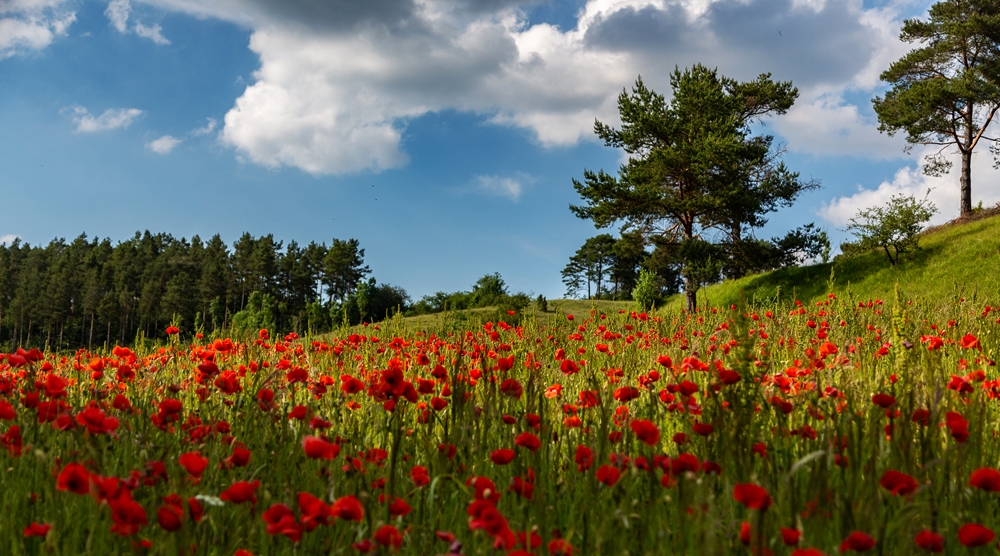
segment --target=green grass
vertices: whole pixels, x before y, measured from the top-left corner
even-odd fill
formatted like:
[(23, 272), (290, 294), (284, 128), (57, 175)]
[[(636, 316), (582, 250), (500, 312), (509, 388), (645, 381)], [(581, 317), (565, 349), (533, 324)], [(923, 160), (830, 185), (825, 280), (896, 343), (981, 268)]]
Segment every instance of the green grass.
[[(874, 251), (851, 258), (840, 256), (830, 263), (784, 269), (728, 281), (703, 288), (698, 292), (698, 303), (700, 307), (725, 306), (737, 303), (742, 293), (748, 303), (780, 302), (798, 299), (805, 303), (823, 299), (831, 292), (864, 300), (889, 298), (897, 284), (905, 296), (935, 302), (944, 302), (959, 298), (980, 299), (987, 297), (995, 298), (1000, 288), (1000, 215), (992, 216), (970, 222), (944, 225), (920, 234), (920, 250), (902, 254), (899, 265), (891, 266), (884, 252)], [(667, 312), (676, 312), (684, 307), (684, 295), (677, 295), (669, 299), (661, 308)]]

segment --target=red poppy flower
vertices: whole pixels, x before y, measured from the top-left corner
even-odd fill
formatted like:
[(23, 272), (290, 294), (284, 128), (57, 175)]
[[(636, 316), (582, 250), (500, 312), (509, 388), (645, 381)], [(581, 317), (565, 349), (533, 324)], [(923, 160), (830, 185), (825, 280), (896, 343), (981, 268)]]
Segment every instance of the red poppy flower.
[(963, 546), (970, 547), (976, 547), (988, 544), (994, 540), (995, 536), (993, 531), (979, 524), (973, 523), (963, 525), (958, 532), (959, 541)]
[(593, 453), (591, 449), (584, 445), (578, 445), (575, 452), (574, 460), (577, 465), (578, 472), (582, 472), (590, 468), (593, 462)]
[(15, 419), (17, 415), (15, 409), (12, 404), (4, 400), (0, 399), (0, 420), (6, 420), (11, 421)]
[(209, 462), (208, 458), (203, 457), (199, 452), (194, 451), (185, 453), (178, 457), (178, 461), (192, 477), (197, 484), (201, 477)]
[(390, 516), (407, 516), (412, 510), (411, 506), (402, 498), (396, 498), (389, 506)]
[(108, 501), (112, 512), (112, 519), (114, 523), (111, 528), (111, 531), (122, 536), (131, 536), (138, 532), (142, 527), (148, 523), (146, 512), (139, 504), (132, 499), (130, 491), (124, 489), (117, 497)]
[(223, 500), (238, 504), (249, 502), (253, 505), (257, 503), (255, 492), (261, 481), (255, 480), (251, 482), (240, 481), (235, 482), (226, 490), (221, 493), (219, 498)]
[(363, 507), (358, 499), (352, 495), (350, 495), (337, 499), (332, 505), (331, 511), (333, 515), (340, 519), (351, 521), (359, 522), (363, 519), (364, 513)]
[(766, 511), (771, 504), (771, 499), (767, 491), (763, 488), (757, 485), (750, 483), (736, 485), (733, 493), (734, 499), (751, 509)]
[(57, 490), (72, 492), (78, 494), (87, 494), (90, 490), (90, 474), (81, 464), (75, 463), (68, 463), (62, 470), (57, 478)]
[(841, 553), (847, 552), (849, 550), (853, 550), (859, 552), (866, 552), (875, 546), (876, 542), (873, 538), (863, 532), (857, 531), (853, 531), (849, 535), (841, 544), (839, 549)]
[(303, 449), (307, 457), (314, 459), (322, 459), (331, 460), (336, 458), (340, 451), (339, 445), (330, 442), (322, 438), (314, 436), (304, 436), (302, 443)]
[(959, 412), (947, 412), (946, 417), (946, 424), (950, 431), (951, 436), (959, 443), (963, 443), (969, 438), (968, 426), (969, 424)]
[(901, 472), (894, 470), (888, 470), (882, 477), (880, 481), (880, 485), (887, 490), (894, 496), (903, 495), (909, 495), (919, 487), (919, 483), (913, 477)]
[(532, 452), (537, 451), (541, 445), (540, 438), (529, 432), (523, 432), (515, 438), (515, 445), (526, 448)]
[(549, 541), (548, 549), (550, 556), (573, 556), (573, 549), (570, 543), (566, 539), (560, 538)]
[(25, 538), (36, 536), (45, 537), (51, 529), (52, 525), (44, 523), (32, 523), (27, 527), (25, 528), (23, 534)]
[(972, 472), (970, 479), (969, 485), (977, 488), (991, 492), (1000, 492), (1000, 471), (990, 468), (980, 468)]
[(375, 532), (373, 538), (377, 543), (385, 547), (391, 547), (394, 551), (398, 550), (401, 546), (403, 539), (402, 535), (395, 526), (388, 525), (384, 525)]
[(560, 370), (563, 374), (568, 375), (575, 374), (579, 372), (579, 366), (573, 360), (569, 359), (563, 359), (560, 365)]
[(697, 457), (689, 453), (682, 453), (670, 461), (670, 468), (671, 472), (675, 477), (687, 472), (697, 473), (700, 469), (701, 465)]
[(746, 546), (750, 545), (752, 537), (752, 528), (749, 522), (743, 521), (741, 525), (739, 537), (740, 538), (740, 542)]
[(714, 428), (712, 424), (698, 422), (693, 425), (693, 429), (696, 434), (706, 437), (710, 435), (714, 432)]
[(331, 507), (315, 496), (306, 492), (299, 492), (297, 500), (302, 518), (302, 526), (305, 531), (311, 531), (319, 525), (328, 525), (332, 523), (333, 515)]
[(294, 514), (290, 508), (283, 504), (275, 503), (263, 513), (262, 518), (267, 524), (265, 531), (271, 535), (282, 534), (294, 542), (298, 542), (301, 538), (302, 528), (296, 521)]
[(630, 427), (639, 439), (644, 443), (650, 446), (655, 446), (658, 442), (660, 438), (660, 431), (651, 421), (637, 419), (630, 422)]
[(157, 512), (157, 520), (160, 527), (166, 531), (171, 532), (179, 530), (183, 524), (183, 511), (182, 507), (168, 503), (159, 508)]
[(977, 523), (967, 523), (958, 530), (958, 541), (964, 546), (971, 547), (982, 546), (991, 543), (996, 536), (991, 530)]
[(896, 399), (892, 396), (884, 393), (875, 394), (872, 398), (872, 402), (876, 405), (882, 408), (888, 409), (896, 403)]
[(943, 552), (943, 544), (944, 540), (942, 536), (930, 530), (924, 530), (917, 534), (915, 541), (920, 548), (933, 553), (938, 553)]
[(781, 534), (783, 543), (787, 546), (795, 546), (798, 544), (801, 537), (801, 533), (798, 529), (781, 527)]
[(792, 552), (791, 556), (825, 556), (822, 552), (815, 548), (803, 548), (801, 549), (797, 549)]
[(613, 486), (618, 480), (621, 474), (618, 468), (610, 465), (602, 465), (596, 472), (596, 477), (598, 481), (609, 487)]
[(979, 341), (977, 337), (971, 334), (966, 334), (961, 338), (960, 342), (960, 346), (964, 349), (981, 349)]
[(499, 465), (507, 465), (513, 460), (516, 454), (513, 449), (499, 449), (491, 452), (490, 457), (494, 464)]
[(165, 331), (167, 335), (174, 335), (179, 334), (180, 330), (178, 327), (174, 326), (168, 326)]
[(662, 366), (668, 368), (673, 366), (672, 360), (669, 356), (665, 355), (660, 355), (657, 359), (657, 363)]

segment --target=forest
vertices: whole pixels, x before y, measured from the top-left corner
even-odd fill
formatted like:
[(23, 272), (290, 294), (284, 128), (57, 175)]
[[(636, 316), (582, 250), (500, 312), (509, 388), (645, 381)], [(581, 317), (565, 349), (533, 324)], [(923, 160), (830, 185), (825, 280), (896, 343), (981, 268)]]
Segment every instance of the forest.
[(88, 239), (84, 233), (70, 242), (55, 238), (47, 246), (24, 244), (19, 241), (0, 246), (0, 348), (22, 345), (45, 345), (55, 349), (100, 345), (129, 344), (139, 337), (162, 337), (167, 326), (176, 326), (190, 333), (210, 332), (218, 328), (264, 325), (286, 331), (315, 332), (326, 330), (345, 321), (353, 323), (382, 316), (408, 304), (408, 296), (402, 288), (377, 283), (364, 263), (364, 251), (357, 240), (333, 240), (330, 245), (276, 241), (271, 233), (257, 238), (245, 232), (230, 248), (218, 234), (206, 241), (195, 235), (190, 240), (147, 231), (113, 245), (110, 239)]

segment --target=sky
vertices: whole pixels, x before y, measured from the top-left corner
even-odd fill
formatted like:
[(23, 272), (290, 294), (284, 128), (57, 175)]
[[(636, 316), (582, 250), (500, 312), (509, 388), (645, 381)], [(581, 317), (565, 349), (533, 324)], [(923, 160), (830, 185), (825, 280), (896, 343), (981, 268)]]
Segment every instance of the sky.
[[(640, 76), (650, 88), (668, 95), (670, 71), (701, 63), (735, 79), (750, 80), (765, 72), (799, 87), (799, 99), (787, 114), (767, 119), (761, 129), (786, 146), (785, 164), (823, 187), (802, 195), (794, 207), (773, 214), (757, 237), (772, 237), (810, 221), (827, 230), (835, 246), (849, 238), (844, 226), (859, 209), (884, 203), (894, 194), (929, 195), (939, 209), (935, 223), (956, 218), (959, 206), (958, 173), (932, 178), (921, 173), (925, 148), (905, 152), (902, 138), (880, 134), (870, 100), (887, 89), (878, 75), (913, 46), (897, 39), (903, 19), (926, 16), (930, 1), (877, 0), (326, 0), (0, 0), (0, 240), (45, 244), (55, 238), (95, 237), (121, 241), (144, 229), (183, 237), (220, 235), (230, 245), (244, 232), (302, 244), (357, 238), (376, 280), (402, 287), (415, 299), (439, 291), (468, 290), (480, 276), (499, 271), (511, 290), (562, 298), (561, 268), (588, 237), (605, 232), (571, 214), (569, 205), (582, 203), (571, 184), (587, 169), (617, 172), (625, 153), (603, 145), (593, 134), (594, 120), (618, 125), (617, 96)], [(991, 206), (1000, 201), (1000, 186), (989, 150), (982, 146), (973, 161), (973, 202)]]

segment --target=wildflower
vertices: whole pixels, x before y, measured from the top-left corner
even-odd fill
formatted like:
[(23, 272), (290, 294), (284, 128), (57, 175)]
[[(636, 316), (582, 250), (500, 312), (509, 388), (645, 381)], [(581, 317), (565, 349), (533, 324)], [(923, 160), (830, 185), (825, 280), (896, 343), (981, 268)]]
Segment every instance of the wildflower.
[(537, 451), (541, 445), (540, 438), (529, 432), (523, 432), (515, 438), (515, 445), (526, 448), (532, 452)]
[(311, 459), (322, 459), (331, 460), (336, 458), (340, 451), (339, 445), (330, 442), (320, 437), (312, 436), (304, 436), (302, 443), (303, 449), (307, 457)]
[(249, 502), (254, 505), (258, 502), (255, 493), (261, 481), (255, 480), (251, 482), (241, 481), (235, 482), (226, 490), (221, 493), (219, 497), (223, 500), (238, 504)]
[(767, 491), (763, 488), (757, 485), (750, 483), (736, 485), (733, 493), (734, 499), (743, 504), (750, 509), (766, 511), (771, 504), (771, 499)]
[(659, 442), (660, 436), (660, 431), (651, 421), (637, 419), (630, 422), (630, 427), (639, 439), (644, 443), (650, 446), (654, 446)]
[(980, 468), (972, 472), (970, 479), (969, 485), (990, 492), (1000, 492), (1000, 471), (990, 468)]
[(618, 480), (621, 474), (618, 468), (610, 465), (602, 465), (596, 472), (596, 477), (598, 481), (609, 487), (613, 486)]
[(852, 550), (859, 552), (866, 552), (875, 546), (876, 542), (873, 538), (863, 532), (858, 531), (854, 531), (841, 543), (839, 551), (842, 553)]
[(26, 538), (35, 536), (46, 537), (52, 527), (50, 524), (34, 522), (24, 529), (23, 536)]
[(915, 541), (918, 547), (933, 553), (939, 553), (944, 551), (943, 544), (944, 541), (942, 536), (930, 530), (924, 530), (917, 534)]
[(919, 486), (918, 482), (911, 476), (895, 470), (889, 470), (884, 473), (880, 481), (880, 485), (894, 496), (903, 495), (908, 495), (915, 491)]
[(195, 483), (199, 482), (201, 477), (209, 462), (208, 458), (203, 457), (200, 453), (195, 451), (182, 454), (178, 459), (179, 462), (191, 476)]
[(988, 528), (976, 523), (970, 523), (962, 526), (958, 532), (958, 537), (959, 541), (963, 546), (970, 547), (974, 547), (983, 546), (993, 541), (995, 537), (995, 533)]
[(513, 460), (516, 454), (513, 449), (499, 449), (491, 452), (490, 457), (494, 464), (499, 465), (507, 465)]
[(90, 473), (81, 465), (77, 463), (68, 463), (62, 470), (57, 478), (57, 490), (72, 492), (78, 494), (87, 494), (90, 489)]

